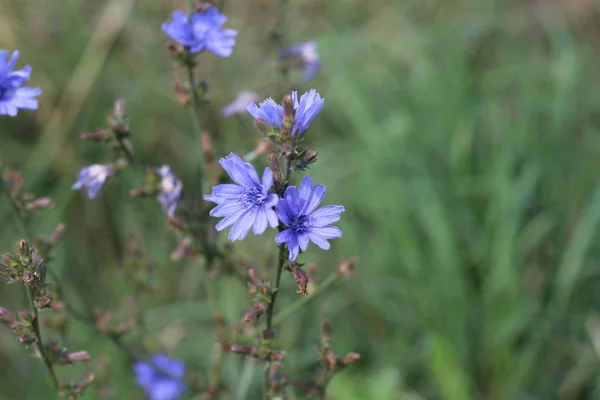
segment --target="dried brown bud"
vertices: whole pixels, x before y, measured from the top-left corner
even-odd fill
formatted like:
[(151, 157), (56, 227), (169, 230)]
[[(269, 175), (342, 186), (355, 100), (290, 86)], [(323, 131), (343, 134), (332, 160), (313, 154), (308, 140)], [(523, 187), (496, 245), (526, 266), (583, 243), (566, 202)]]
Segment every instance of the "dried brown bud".
[(293, 150), (292, 146), (285, 144), (280, 147), (280, 151), (283, 156), (287, 157), (291, 155), (293, 151)]
[(99, 142), (100, 141), (104, 141), (110, 138), (112, 136), (111, 135), (110, 131), (106, 129), (101, 129), (103, 130), (98, 130), (93, 132), (89, 132), (81, 133), (80, 135), (80, 139), (82, 140)]
[(248, 355), (252, 355), (256, 353), (256, 348), (252, 346), (233, 344), (229, 347), (230, 351), (235, 353)]
[(358, 257), (354, 257), (344, 262), (339, 266), (338, 271), (339, 275), (347, 279), (351, 277), (354, 271), (355, 270), (359, 260)]
[(210, 136), (207, 132), (203, 132), (202, 135), (201, 142), (201, 146), (202, 152), (207, 163), (210, 164), (214, 161), (214, 155), (213, 155), (215, 150)]
[(304, 270), (301, 267), (297, 266), (290, 271), (294, 280), (298, 287), (296, 293), (306, 295), (308, 294), (307, 287), (309, 280), (308, 276)]
[(192, 238), (186, 237), (185, 238), (181, 240), (177, 247), (175, 248), (171, 254), (171, 260), (174, 261), (178, 261), (180, 260), (187, 254), (192, 242)]
[(91, 357), (87, 351), (79, 351), (67, 354), (67, 358), (69, 362), (74, 362), (78, 361), (87, 362), (91, 361)]
[(49, 198), (40, 198), (26, 203), (25, 208), (28, 211), (33, 211), (38, 209), (51, 207), (53, 204), (52, 200)]
[(285, 95), (283, 101), (283, 107), (284, 111), (283, 116), (283, 121), (293, 121), (295, 118), (295, 113), (294, 109), (291, 95)]
[(52, 233), (50, 237), (50, 243), (54, 244), (58, 242), (65, 232), (67, 225), (63, 223), (59, 223), (56, 227)]
[(342, 365), (343, 363), (345, 367), (346, 366), (355, 362), (360, 359), (360, 354), (356, 353), (348, 353), (342, 360)]
[(329, 364), (330, 368), (334, 368), (336, 367), (338, 362), (333, 352), (328, 352), (325, 356), (325, 361)]
[(246, 313), (243, 317), (241, 322), (242, 324), (246, 324), (253, 320), (259, 319), (258, 318), (262, 315), (263, 315), (265, 311), (265, 307), (259, 303), (256, 303), (252, 308), (251, 310)]
[(0, 308), (0, 321), (7, 324), (11, 325), (16, 322), (16, 318), (15, 317), (8, 309), (1, 307)]
[(185, 106), (190, 105), (192, 101), (192, 97), (190, 94), (188, 89), (183, 86), (180, 82), (176, 82), (173, 87), (174, 91), (175, 91), (176, 99), (179, 103), (180, 105)]
[(249, 268), (248, 271), (248, 275), (249, 275), (251, 280), (254, 285), (258, 285), (259, 283), (255, 270), (251, 268)]

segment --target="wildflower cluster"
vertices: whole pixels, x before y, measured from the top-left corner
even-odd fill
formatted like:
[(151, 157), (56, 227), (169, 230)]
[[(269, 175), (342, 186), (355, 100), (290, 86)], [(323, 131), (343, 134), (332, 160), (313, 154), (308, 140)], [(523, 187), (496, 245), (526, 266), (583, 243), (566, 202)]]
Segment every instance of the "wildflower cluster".
[[(200, 207), (189, 203), (184, 195), (184, 185), (174, 172), (175, 168), (162, 162), (149, 166), (142, 165), (134, 150), (133, 135), (124, 99), (117, 99), (102, 128), (79, 135), (82, 140), (105, 146), (113, 155), (82, 167), (71, 189), (85, 191), (89, 199), (95, 199), (110, 182), (118, 182), (124, 173), (138, 174), (142, 184), (129, 190), (132, 198), (153, 198), (162, 207), (168, 227), (179, 235), (179, 244), (170, 256), (173, 263), (186, 258), (192, 268), (204, 268), (208, 298), (212, 281), (222, 276), (232, 277), (246, 283), (252, 302), (249, 311), (242, 311), (239, 324), (230, 326), (215, 309), (213, 319), (216, 329), (216, 353), (204, 378), (192, 372), (183, 360), (171, 357), (145, 324), (142, 304), (159, 290), (152, 261), (145, 258), (136, 237), (129, 237), (122, 262), (124, 280), (137, 290), (122, 299), (123, 306), (118, 312), (97, 308), (82, 313), (68, 303), (57, 276), (52, 274), (53, 285), (46, 281), (47, 259), (66, 226), (61, 224), (47, 240), (25, 232), (33, 246), (25, 240), (20, 241), (15, 254), (4, 255), (0, 264), (0, 279), (24, 285), (30, 300), (30, 310), (16, 315), (0, 307), (0, 320), (15, 332), (20, 342), (34, 346), (45, 365), (55, 391), (64, 398), (78, 398), (92, 382), (97, 381), (102, 393), (111, 393), (109, 361), (99, 361), (94, 372), (86, 373), (79, 381), (63, 382), (56, 378), (54, 367), (75, 362), (91, 363), (91, 357), (86, 351), (70, 352), (56, 340), (43, 341), (38, 314), (39, 309), (51, 309), (57, 317), (47, 319), (45, 326), (65, 334), (68, 318), (76, 318), (124, 351), (131, 363), (137, 383), (151, 400), (173, 400), (187, 395), (215, 399), (227, 390), (222, 371), (226, 357), (232, 353), (263, 361), (265, 373), (264, 398), (279, 398), (287, 387), (324, 399), (326, 385), (334, 374), (357, 359), (357, 354), (338, 359), (331, 351), (331, 339), (324, 340), (317, 353), (321, 367), (304, 386), (295, 383), (284, 371), (285, 351), (278, 348), (275, 326), (310, 297), (298, 297), (299, 302), (274, 316), (283, 271), (288, 271), (300, 295), (314, 295), (350, 275), (356, 264), (354, 259), (341, 263), (340, 267), (321, 283), (317, 285), (314, 264), (305, 271), (300, 259), (312, 243), (323, 250), (330, 250), (331, 240), (342, 237), (342, 231), (334, 225), (346, 209), (340, 205), (322, 205), (327, 192), (323, 184), (315, 184), (309, 174), (297, 179), (295, 173), (305, 172), (318, 161), (317, 151), (302, 146), (311, 124), (323, 108), (324, 100), (314, 88), (299, 96), (297, 91), (285, 92), (281, 103), (249, 91), (241, 92), (234, 102), (222, 108), (221, 114), (226, 117), (248, 112), (263, 137), (257, 148), (241, 157), (232, 152), (218, 160), (210, 133), (202, 130), (199, 108), (208, 104), (208, 84), (195, 78), (195, 68), (201, 55), (209, 53), (221, 57), (232, 56), (238, 31), (224, 27), (228, 18), (210, 3), (202, 3), (188, 12), (176, 11), (162, 25), (162, 31), (173, 43), (167, 48), (177, 66), (186, 72), (186, 79), (175, 82), (174, 89), (180, 104), (191, 108), (195, 132), (201, 144), (202, 158), (197, 164), (202, 176), (184, 184), (197, 186), (205, 193)], [(13, 70), (19, 54), (0, 50), (0, 115), (16, 116), (18, 109), (36, 110), (41, 90), (22, 86), (30, 77), (31, 67)], [(262, 235), (271, 229), (279, 249), (273, 282), (261, 277), (250, 260), (238, 258), (231, 242), (244, 240), (249, 234)], [(302, 82), (312, 79), (321, 67), (315, 41), (306, 41), (280, 50), (277, 55), (280, 70), (285, 77), (292, 68), (303, 72)], [(3, 188), (18, 217), (52, 205), (51, 199), (36, 197), (25, 191), (19, 173), (1, 167)], [(260, 175), (251, 162), (263, 155), (267, 164)], [(218, 233), (228, 228), (228, 241), (222, 240)], [(261, 319), (266, 327), (257, 331)], [(221, 218), (215, 225), (210, 217)], [(207, 177), (211, 190), (203, 182)]]

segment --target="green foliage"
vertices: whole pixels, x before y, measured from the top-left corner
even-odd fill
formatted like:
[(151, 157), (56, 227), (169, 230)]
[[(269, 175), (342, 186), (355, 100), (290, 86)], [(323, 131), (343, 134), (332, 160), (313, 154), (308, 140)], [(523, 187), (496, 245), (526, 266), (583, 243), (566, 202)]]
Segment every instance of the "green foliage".
[[(299, 372), (314, 361), (320, 319), (333, 322), (335, 351), (362, 353), (361, 361), (332, 381), (329, 393), (338, 399), (567, 399), (599, 397), (598, 261), (600, 254), (597, 231), (600, 215), (598, 107), (600, 100), (599, 60), (590, 26), (599, 19), (594, 6), (575, 15), (557, 5), (535, 7), (538, 2), (338, 1), (290, 1), (284, 41), (316, 39), (325, 67), (304, 89), (315, 87), (326, 99), (324, 109), (311, 127), (308, 143), (319, 150), (319, 162), (311, 166), (311, 176), (328, 187), (327, 203), (346, 205), (340, 226), (345, 235), (327, 253), (310, 248), (306, 258), (317, 260), (320, 280), (334, 270), (342, 256), (358, 255), (361, 261), (355, 277), (324, 294), (278, 327), (290, 374)], [(144, 163), (169, 163), (177, 170), (192, 165), (200, 150), (191, 138), (189, 117), (172, 96), (173, 75), (159, 27), (171, 8), (162, 1), (144, 1), (129, 9), (127, 0), (41, 2), (10, 0), (0, 5), (0, 48), (21, 49), (21, 61), (34, 66), (33, 82), (44, 88), (40, 111), (2, 122), (2, 159), (21, 170), (29, 191), (53, 198), (56, 205), (29, 222), (31, 228), (46, 235), (59, 220), (69, 226), (51, 266), (63, 277), (76, 307), (120, 307), (129, 289), (120, 280), (120, 259), (128, 234), (140, 235), (143, 250), (154, 261), (163, 292), (146, 303), (149, 325), (163, 345), (202, 370), (209, 365), (213, 338), (202, 273), (184, 261), (172, 263), (168, 256), (177, 243), (165, 226), (157, 203), (127, 198), (128, 188), (138, 183), (134, 174), (105, 188), (100, 198), (91, 202), (69, 189), (78, 168), (103, 156), (76, 137), (99, 126), (116, 96), (128, 99), (134, 145)], [(265, 28), (274, 14), (275, 1), (252, 2), (233, 0), (224, 2), (231, 25), (242, 33), (230, 59), (204, 58), (198, 74), (210, 81), (212, 105), (205, 114), (206, 128), (218, 136), (217, 151), (251, 151), (257, 135), (247, 115), (224, 120), (217, 111), (241, 90), (277, 93), (272, 47)], [(0, 399), (44, 398), (45, 387), (40, 363), (30, 358), (3, 328), (0, 337)], [(113, 383), (121, 399), (137, 394), (130, 369), (113, 346), (78, 323), (71, 324), (69, 345), (84, 348), (96, 359), (105, 354), (113, 359)], [(229, 322), (238, 322), (246, 288), (232, 281), (220, 283), (211, 299)], [(257, 398), (260, 371), (233, 357), (224, 369), (229, 382), (240, 382), (239, 398)], [(20, 234), (7, 202), (1, 202), (0, 242), (4, 253), (11, 249)], [(243, 255), (260, 261), (276, 247), (252, 238), (237, 248)], [(24, 304), (18, 290), (1, 285), (0, 305)], [(292, 279), (285, 279), (282, 307), (294, 300)], [(192, 170), (183, 177), (186, 193), (197, 197)]]

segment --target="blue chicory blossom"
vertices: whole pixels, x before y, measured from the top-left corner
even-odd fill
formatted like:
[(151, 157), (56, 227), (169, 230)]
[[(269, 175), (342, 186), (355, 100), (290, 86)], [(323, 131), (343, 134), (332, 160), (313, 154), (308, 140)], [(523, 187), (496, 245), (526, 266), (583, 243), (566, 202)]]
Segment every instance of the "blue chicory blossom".
[(164, 165), (161, 167), (154, 170), (161, 176), (160, 191), (157, 200), (161, 203), (165, 211), (169, 217), (173, 217), (177, 206), (182, 196), (183, 186), (181, 182), (174, 174), (169, 165)]
[(313, 78), (321, 67), (320, 58), (317, 51), (317, 45), (315, 41), (303, 41), (281, 50), (279, 54), (280, 63), (281, 61), (287, 66), (295, 68), (299, 70), (306, 71), (302, 79), (305, 83), (306, 82)]
[(8, 61), (9, 52), (5, 50), (0, 50), (0, 115), (8, 115), (12, 117), (16, 116), (19, 108), (23, 109), (34, 110), (38, 109), (38, 101), (35, 97), (41, 94), (41, 89), (23, 86), (23, 83), (29, 79), (31, 74), (32, 68), (28, 65), (19, 70), (12, 71), (20, 54), (18, 51), (14, 51)]
[(324, 206), (317, 210), (326, 193), (326, 188), (319, 184), (313, 186), (312, 179), (306, 175), (301, 182), (299, 188), (293, 186), (287, 188), (282, 199), (278, 202), (276, 210), (280, 221), (288, 228), (276, 235), (275, 240), (278, 244), (286, 243), (289, 250), (289, 260), (296, 261), (300, 251), (306, 251), (310, 240), (323, 250), (328, 250), (330, 245), (327, 239), (342, 237), (342, 233), (340, 229), (330, 224), (339, 220), (341, 213), (345, 211), (344, 206), (334, 205)]
[(189, 46), (191, 54), (206, 50), (222, 57), (229, 57), (232, 53), (238, 31), (231, 29), (222, 29), (221, 26), (227, 21), (227, 17), (221, 13), (214, 7), (210, 7), (206, 9), (195, 13), (191, 16), (181, 11), (176, 11), (172, 13), (172, 22), (164, 22), (162, 25), (162, 31), (172, 39), (185, 46)]
[(94, 164), (84, 168), (78, 173), (76, 182), (72, 186), (72, 190), (86, 189), (88, 197), (92, 199), (96, 196), (99, 191), (108, 177), (114, 175), (115, 171), (113, 166), (101, 164)]
[[(314, 118), (322, 109), (324, 101), (316, 90), (312, 89), (308, 92), (303, 94), (298, 102), (298, 95), (296, 91), (292, 91), (292, 99), (295, 116), (295, 122), (291, 132), (291, 136), (298, 137), (306, 131)], [(246, 106), (247, 111), (257, 120), (261, 119), (274, 128), (281, 129), (282, 125), (284, 111), (283, 106), (278, 104), (272, 98), (268, 98), (260, 104), (251, 103)]]
[(238, 156), (232, 153), (228, 157), (219, 159), (221, 165), (236, 184), (223, 184), (213, 187), (212, 194), (204, 196), (205, 200), (219, 204), (209, 214), (214, 217), (224, 217), (216, 226), (216, 230), (220, 231), (229, 226), (233, 225), (228, 238), (233, 241), (244, 239), (252, 228), (255, 235), (260, 235), (266, 230), (268, 225), (274, 228), (278, 226), (278, 219), (274, 207), (279, 200), (277, 194), (268, 194), (273, 184), (273, 173), (270, 168), (265, 168), (261, 180), (259, 180), (256, 170), (250, 163), (245, 162)]
[(148, 396), (150, 400), (173, 400), (185, 394), (186, 388), (182, 380), (185, 373), (185, 364), (180, 360), (170, 358), (163, 354), (158, 353), (150, 356), (150, 362), (139, 361), (134, 364), (134, 370), (138, 385), (142, 387)]

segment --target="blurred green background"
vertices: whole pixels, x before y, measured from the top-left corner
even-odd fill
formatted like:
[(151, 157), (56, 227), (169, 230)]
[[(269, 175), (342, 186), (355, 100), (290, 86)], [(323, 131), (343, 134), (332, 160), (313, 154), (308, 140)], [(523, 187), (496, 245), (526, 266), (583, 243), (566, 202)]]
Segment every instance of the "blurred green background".
[[(329, 393), (337, 399), (600, 399), (600, 289), (598, 227), (600, 220), (600, 144), (599, 3), (593, 0), (530, 1), (526, 0), (289, 0), (224, 0), (223, 9), (230, 18), (226, 26), (240, 31), (233, 56), (225, 59), (202, 54), (197, 74), (209, 82), (211, 103), (204, 115), (204, 128), (220, 139), (215, 144), (220, 155), (233, 151), (243, 155), (254, 148), (259, 136), (249, 115), (223, 119), (218, 111), (244, 89), (278, 97), (276, 48), (268, 33), (279, 16), (284, 18), (282, 44), (316, 39), (324, 66), (312, 82), (296, 85), (301, 92), (315, 87), (327, 101), (306, 137), (320, 157), (309, 174), (329, 188), (325, 203), (346, 205), (340, 226), (345, 234), (326, 253), (312, 247), (303, 259), (318, 263), (319, 279), (325, 278), (346, 257), (359, 256), (357, 275), (320, 296), (278, 328), (282, 348), (288, 352), (285, 371), (296, 377), (314, 360), (321, 319), (332, 320), (336, 352), (360, 352), (362, 359), (333, 380)], [(78, 139), (78, 134), (99, 128), (117, 96), (128, 100), (133, 143), (144, 165), (171, 164), (192, 196), (196, 196), (192, 166), (199, 153), (187, 111), (178, 105), (171, 88), (177, 76), (165, 50), (167, 41), (159, 26), (184, 1), (150, 0), (1, 0), (0, 5), (0, 48), (21, 51), (20, 63), (34, 66), (31, 85), (43, 88), (39, 110), (2, 118), (1, 158), (10, 165), (21, 169), (29, 191), (53, 198), (55, 205), (27, 222), (31, 230), (46, 234), (61, 220), (69, 226), (51, 265), (61, 276), (70, 301), (81, 310), (97, 307), (118, 309), (133, 290), (122, 281), (122, 258), (128, 234), (138, 234), (143, 251), (153, 260), (162, 291), (144, 303), (149, 326), (163, 346), (200, 374), (209, 367), (214, 335), (202, 282), (207, 276), (183, 261), (172, 263), (168, 256), (177, 243), (156, 202), (128, 198), (128, 191), (141, 181), (134, 171), (106, 186), (93, 202), (69, 189), (80, 167), (109, 159), (111, 151)], [(41, 363), (30, 356), (7, 329), (0, 327), (0, 399), (49, 399)], [(143, 398), (129, 367), (112, 344), (74, 320), (66, 341), (73, 350), (87, 349), (96, 361), (105, 355), (111, 358), (113, 399)], [(227, 361), (225, 378), (234, 388), (250, 374), (250, 386), (231, 398), (259, 398), (261, 368), (234, 356)], [(246, 288), (231, 279), (217, 280), (217, 308), (233, 324), (241, 318)], [(274, 247), (270, 239), (252, 237), (235, 248), (271, 276)], [(0, 247), (6, 253), (22, 235), (6, 200), (0, 201)], [(1, 285), (0, 304), (15, 310), (26, 304), (20, 287)], [(279, 310), (297, 299), (290, 276), (286, 275)], [(76, 368), (59, 368), (60, 379), (77, 378)], [(95, 388), (85, 398), (102, 398)]]

